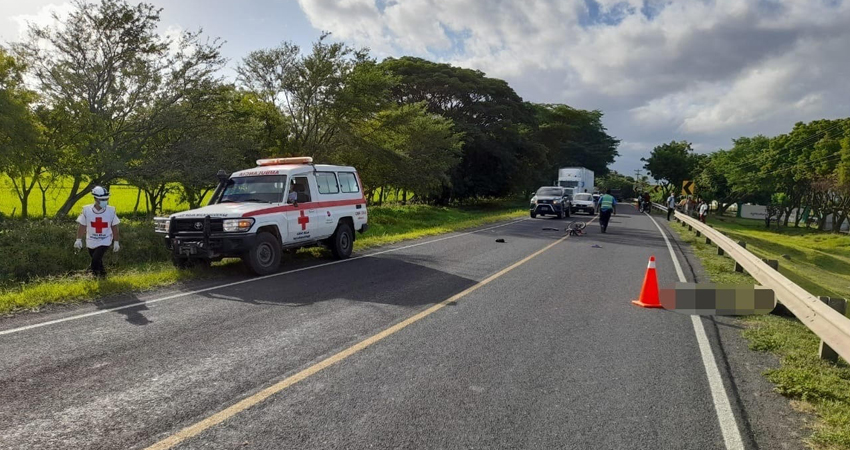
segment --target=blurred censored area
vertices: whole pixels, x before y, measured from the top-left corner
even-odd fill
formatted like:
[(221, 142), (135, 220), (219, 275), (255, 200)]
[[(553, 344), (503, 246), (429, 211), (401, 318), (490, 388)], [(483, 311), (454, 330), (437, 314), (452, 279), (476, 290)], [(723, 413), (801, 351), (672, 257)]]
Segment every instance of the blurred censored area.
[(691, 315), (741, 315), (768, 314), (776, 307), (774, 290), (752, 285), (719, 285), (708, 283), (676, 283), (675, 287), (660, 289), (660, 302), (663, 308)]

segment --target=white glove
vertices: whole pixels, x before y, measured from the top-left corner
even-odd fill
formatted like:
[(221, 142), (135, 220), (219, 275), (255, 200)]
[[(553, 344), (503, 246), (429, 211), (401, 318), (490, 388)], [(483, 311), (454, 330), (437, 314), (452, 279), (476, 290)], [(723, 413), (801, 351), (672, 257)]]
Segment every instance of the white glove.
[(118, 252), (120, 249), (120, 245), (118, 241), (114, 241), (113, 244), (113, 252)]
[(82, 240), (80, 239), (76, 239), (74, 245), (74, 249), (79, 250), (81, 250), (83, 246)]

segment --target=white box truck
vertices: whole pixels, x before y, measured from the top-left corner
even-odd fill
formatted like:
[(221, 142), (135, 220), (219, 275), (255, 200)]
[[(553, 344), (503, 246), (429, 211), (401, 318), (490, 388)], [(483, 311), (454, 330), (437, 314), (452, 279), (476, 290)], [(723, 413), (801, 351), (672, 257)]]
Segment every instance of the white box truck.
[(558, 174), (557, 186), (565, 187), (572, 190), (572, 194), (585, 193), (594, 194), (594, 172), (583, 167), (567, 167), (565, 168), (560, 168)]

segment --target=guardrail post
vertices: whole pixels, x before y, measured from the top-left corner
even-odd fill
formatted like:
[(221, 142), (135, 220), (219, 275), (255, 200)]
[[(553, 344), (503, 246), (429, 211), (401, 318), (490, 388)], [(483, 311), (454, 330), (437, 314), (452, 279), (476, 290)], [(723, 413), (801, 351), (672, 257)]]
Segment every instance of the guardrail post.
[[(836, 311), (843, 315), (846, 315), (847, 300), (842, 298), (832, 298), (821, 295), (820, 300)], [(821, 340), (819, 352), (820, 358), (835, 363), (838, 359), (838, 354), (827, 344), (822, 341)]]
[[(740, 273), (744, 273), (744, 270), (742, 266), (736, 261), (734, 271)], [(742, 241), (739, 241), (738, 244), (744, 248), (746, 248), (746, 242)]]
[(717, 249), (717, 255), (722, 256), (726, 253), (725, 252), (722, 248), (718, 246)]
[(705, 244), (710, 244), (713, 242), (709, 239), (711, 238), (706, 237), (705, 240)]
[(701, 233), (698, 229), (696, 232), (696, 236), (699, 237), (701, 236)]
[(764, 262), (773, 269), (777, 271), (779, 270), (778, 260), (772, 260), (764, 258), (761, 260)]
[(693, 229), (692, 225), (688, 224), (688, 229), (689, 231), (693, 231)]

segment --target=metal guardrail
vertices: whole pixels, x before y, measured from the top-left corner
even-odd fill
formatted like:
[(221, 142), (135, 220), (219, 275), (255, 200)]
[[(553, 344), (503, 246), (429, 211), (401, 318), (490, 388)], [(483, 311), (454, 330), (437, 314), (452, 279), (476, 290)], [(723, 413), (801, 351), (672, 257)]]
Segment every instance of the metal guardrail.
[[(720, 232), (694, 218), (676, 211), (675, 216), (677, 220), (697, 231), (724, 251), (753, 278), (761, 285), (774, 290), (777, 300), (781, 303), (815, 334), (822, 339), (821, 356), (825, 355), (824, 348), (830, 349), (850, 363), (850, 320), (817, 297), (797, 285), (739, 244)], [(653, 207), (666, 213), (668, 208), (653, 202)]]

